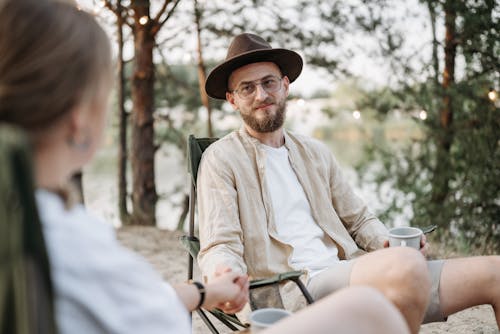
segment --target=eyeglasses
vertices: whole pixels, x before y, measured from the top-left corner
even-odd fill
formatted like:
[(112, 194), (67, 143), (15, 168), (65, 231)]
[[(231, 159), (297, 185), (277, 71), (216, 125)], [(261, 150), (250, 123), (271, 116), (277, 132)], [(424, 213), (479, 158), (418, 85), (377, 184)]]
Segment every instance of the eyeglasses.
[(258, 85), (262, 86), (263, 89), (268, 93), (272, 93), (276, 92), (281, 89), (282, 77), (278, 77), (273, 75), (269, 75), (259, 80), (254, 81), (246, 82), (238, 86), (235, 90), (231, 91), (231, 93), (236, 93), (242, 99), (248, 99), (252, 97), (255, 93)]

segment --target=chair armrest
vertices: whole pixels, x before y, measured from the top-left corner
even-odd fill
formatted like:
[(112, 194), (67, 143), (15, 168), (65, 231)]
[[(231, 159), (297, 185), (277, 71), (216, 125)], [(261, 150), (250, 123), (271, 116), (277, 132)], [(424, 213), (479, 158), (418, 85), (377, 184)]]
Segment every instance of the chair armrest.
[(250, 289), (255, 289), (279, 284), (286, 281), (293, 281), (299, 288), (305, 299), (308, 304), (312, 304), (314, 301), (307, 289), (303, 283), (300, 279), (300, 276), (304, 274), (304, 271), (292, 271), (288, 272), (282, 273), (276, 275), (269, 278), (253, 280), (250, 283)]
[(268, 278), (252, 280), (250, 283), (250, 289), (258, 288), (271, 285), (280, 283), (286, 281), (290, 281), (288, 280), (294, 281), (298, 279), (305, 272), (301, 271), (289, 271), (291, 272), (280, 273)]
[(179, 239), (184, 248), (188, 251), (193, 259), (196, 259), (200, 250), (200, 242), (198, 238), (194, 236), (193, 236), (184, 235), (179, 237)]

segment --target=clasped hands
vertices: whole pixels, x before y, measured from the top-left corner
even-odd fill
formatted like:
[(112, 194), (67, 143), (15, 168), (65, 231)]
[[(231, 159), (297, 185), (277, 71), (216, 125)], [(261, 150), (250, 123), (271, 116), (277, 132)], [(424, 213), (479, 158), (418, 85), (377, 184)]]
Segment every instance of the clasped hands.
[(215, 308), (219, 308), (226, 313), (232, 314), (240, 311), (248, 301), (249, 295), (249, 280), (248, 275), (233, 272), (229, 267), (218, 267), (213, 278), (209, 282), (207, 285), (207, 300), (204, 304), (203, 308), (210, 310)]

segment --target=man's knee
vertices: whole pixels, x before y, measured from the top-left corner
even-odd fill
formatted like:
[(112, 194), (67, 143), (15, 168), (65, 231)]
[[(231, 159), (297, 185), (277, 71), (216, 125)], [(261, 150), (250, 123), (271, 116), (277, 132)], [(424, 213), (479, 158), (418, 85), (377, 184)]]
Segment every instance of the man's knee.
[(389, 298), (395, 300), (399, 299), (423, 305), (426, 305), (429, 295), (431, 284), (426, 259), (417, 251), (410, 248), (399, 248), (390, 253), (392, 266), (386, 272), (386, 278), (388, 285), (387, 293)]
[(419, 252), (411, 248), (405, 248), (401, 247), (390, 253), (390, 267), (387, 272), (388, 278), (392, 280), (396, 283), (404, 284), (408, 282), (420, 281), (427, 282), (429, 281), (429, 277), (426, 260)]

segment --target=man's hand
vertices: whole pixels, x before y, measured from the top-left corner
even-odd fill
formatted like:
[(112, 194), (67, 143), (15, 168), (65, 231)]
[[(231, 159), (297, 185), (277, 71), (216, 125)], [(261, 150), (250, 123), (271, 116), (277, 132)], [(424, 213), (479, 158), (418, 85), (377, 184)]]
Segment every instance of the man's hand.
[[(420, 251), (424, 257), (426, 256), (428, 248), (428, 245), (426, 241), (426, 237), (423, 233), (420, 242)], [(384, 248), (388, 248), (389, 246), (389, 240), (385, 240), (383, 246)]]
[(423, 233), (420, 242), (420, 251), (424, 257), (428, 254), (427, 253), (429, 247), (426, 240), (426, 235), (424, 234)]
[(249, 292), (249, 280), (247, 275), (243, 275), (232, 272), (230, 268), (226, 267), (221, 267), (216, 270), (215, 275), (206, 286), (207, 294), (207, 299), (204, 304), (204, 308), (209, 309), (218, 308), (227, 313), (235, 313), (241, 310), (248, 301)]

